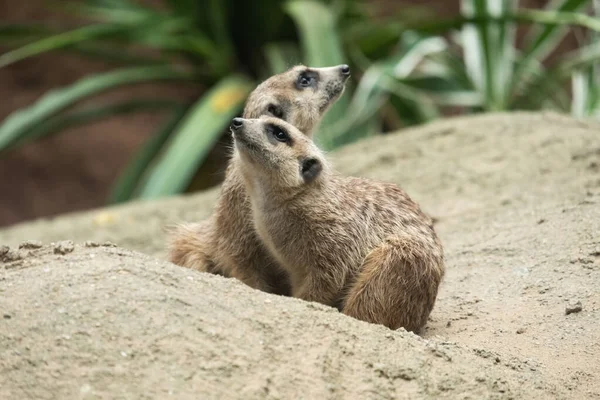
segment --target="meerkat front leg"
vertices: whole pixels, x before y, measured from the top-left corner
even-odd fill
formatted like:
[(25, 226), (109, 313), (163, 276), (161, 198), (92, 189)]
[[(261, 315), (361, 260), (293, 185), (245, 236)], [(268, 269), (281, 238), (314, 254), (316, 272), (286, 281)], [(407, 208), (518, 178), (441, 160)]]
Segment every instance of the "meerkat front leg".
[(442, 254), (435, 250), (431, 251), (432, 245), (415, 237), (406, 235), (387, 238), (385, 242), (370, 252), (365, 259), (355, 282), (350, 289), (342, 309), (343, 313), (358, 319), (387, 326), (392, 329), (402, 327), (410, 331), (419, 331), (425, 324), (434, 305), (439, 285), (444, 275), (443, 259)]

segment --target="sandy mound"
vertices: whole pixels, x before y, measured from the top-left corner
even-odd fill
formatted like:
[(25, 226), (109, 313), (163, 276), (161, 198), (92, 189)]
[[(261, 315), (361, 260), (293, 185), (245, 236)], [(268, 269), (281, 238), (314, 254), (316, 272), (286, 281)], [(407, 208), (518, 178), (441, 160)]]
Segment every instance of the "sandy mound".
[(65, 256), (65, 244), (32, 251), (21, 260), (5, 264), (5, 283), (0, 303), (4, 316), (0, 328), (1, 359), (0, 398), (73, 398), (83, 394), (109, 397), (118, 394), (133, 398), (143, 395), (158, 398), (171, 394), (178, 398), (303, 398), (314, 399), (341, 397), (356, 398), (473, 397), (509, 397), (531, 390), (542, 393), (533, 383), (536, 377), (527, 363), (516, 361), (510, 367), (498, 365), (494, 355), (466, 349), (449, 342), (429, 341), (403, 331), (394, 332), (345, 317), (332, 308), (288, 298), (280, 298), (253, 290), (232, 280), (196, 273), (128, 251), (111, 247), (85, 248), (77, 247)]
[(154, 256), (163, 256), (164, 224), (204, 217), (209, 214), (217, 192), (124, 206), (24, 224), (0, 231), (0, 242), (14, 246), (0, 265), (0, 318), (0, 398), (37, 398), (93, 396), (162, 397), (170, 391), (179, 398), (207, 395), (223, 398), (367, 398), (600, 398), (600, 333), (597, 328), (600, 307), (600, 124), (551, 114), (518, 113), (452, 119), (351, 145), (332, 155), (342, 173), (372, 177), (399, 183), (438, 220), (437, 229), (446, 248), (448, 272), (424, 338), (355, 321), (321, 306), (253, 291), (234, 281), (197, 273), (117, 248), (61, 246), (16, 250), (22, 240), (58, 241), (62, 239), (108, 241)]

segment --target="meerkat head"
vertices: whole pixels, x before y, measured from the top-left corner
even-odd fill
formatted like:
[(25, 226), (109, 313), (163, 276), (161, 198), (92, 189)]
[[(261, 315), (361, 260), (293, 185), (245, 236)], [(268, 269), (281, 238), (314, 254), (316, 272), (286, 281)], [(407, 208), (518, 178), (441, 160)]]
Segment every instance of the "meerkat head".
[(322, 153), (310, 138), (306, 136), (298, 129), (289, 123), (277, 118), (269, 117), (262, 117), (258, 119), (251, 119), (235, 118), (231, 124), (231, 129), (234, 139), (236, 150), (239, 154), (242, 161), (243, 174), (255, 181), (257, 180), (268, 185), (277, 190), (296, 189), (301, 188), (319, 181), (328, 170), (327, 165)]
[(342, 65), (324, 68), (311, 68), (300, 65), (292, 68), (285, 72), (271, 77), (259, 85), (250, 95), (243, 113), (243, 118), (258, 118), (264, 115), (275, 117), (286, 121), (295, 126), (306, 135), (311, 136), (314, 129), (331, 105), (335, 103), (344, 91), (345, 84), (350, 75), (350, 69), (348, 65)]

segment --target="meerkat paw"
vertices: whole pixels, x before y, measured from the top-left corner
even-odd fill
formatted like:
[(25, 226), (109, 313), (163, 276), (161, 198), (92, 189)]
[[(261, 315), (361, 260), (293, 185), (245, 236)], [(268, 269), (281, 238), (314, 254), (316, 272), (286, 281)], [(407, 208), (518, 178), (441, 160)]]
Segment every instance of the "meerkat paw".
[(357, 319), (386, 326), (392, 329), (403, 327), (407, 330), (417, 332), (425, 325), (436, 300), (438, 289), (444, 274), (443, 258), (440, 251), (430, 244), (422, 242), (419, 238), (408, 236), (391, 237), (368, 254), (364, 261), (357, 279), (346, 296), (342, 312)]

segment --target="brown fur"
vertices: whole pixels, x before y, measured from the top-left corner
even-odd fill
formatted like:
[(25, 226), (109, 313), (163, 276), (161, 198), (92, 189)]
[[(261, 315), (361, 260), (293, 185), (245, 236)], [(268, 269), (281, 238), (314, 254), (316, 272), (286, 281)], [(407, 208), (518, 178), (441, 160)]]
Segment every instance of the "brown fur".
[[(176, 264), (199, 270), (237, 278), (250, 286), (264, 291), (282, 294), (289, 294), (289, 286), (287, 277), (270, 256), (256, 235), (251, 217), (250, 205), (237, 163), (235, 156), (228, 167), (215, 212), (211, 219), (201, 223), (201, 229), (193, 226), (182, 225), (173, 232), (169, 240), (169, 260)], [(243, 114), (247, 118), (256, 118), (262, 115), (275, 115), (299, 127), (309, 136), (331, 104), (342, 94), (347, 75), (341, 74), (341, 67), (319, 68), (310, 68), (298, 66), (270, 78), (258, 86), (250, 95)], [(307, 71), (317, 75), (317, 85), (300, 90), (296, 85), (299, 75)], [(281, 111), (284, 115), (276, 115)]]
[[(393, 184), (358, 178), (340, 176), (330, 170), (322, 154), (312, 141), (291, 125), (273, 118), (243, 120), (243, 127), (234, 129), (237, 164), (241, 169), (251, 200), (254, 221), (258, 234), (278, 263), (290, 276), (292, 295), (307, 300), (339, 307), (343, 313), (361, 320), (385, 325), (394, 330), (400, 327), (417, 332), (424, 326), (436, 300), (438, 289), (444, 274), (443, 249), (430, 220), (402, 189)], [(290, 140), (284, 143), (275, 139), (273, 127), (287, 131)]]

